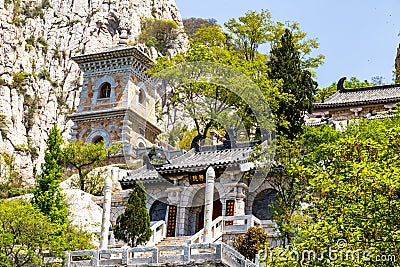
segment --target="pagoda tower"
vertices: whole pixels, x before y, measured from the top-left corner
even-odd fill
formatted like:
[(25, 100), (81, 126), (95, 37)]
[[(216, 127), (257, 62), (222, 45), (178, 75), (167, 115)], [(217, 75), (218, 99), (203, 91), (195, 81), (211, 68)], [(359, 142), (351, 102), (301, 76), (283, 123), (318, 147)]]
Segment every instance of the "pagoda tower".
[(82, 140), (86, 142), (95, 142), (105, 141), (105, 145), (109, 146), (112, 142), (119, 142), (123, 144), (123, 153), (125, 161), (136, 158), (136, 149), (154, 144), (157, 136), (161, 131), (156, 125), (155, 106), (158, 96), (157, 92), (147, 76), (143, 74), (153, 61), (146, 51), (137, 46), (127, 46), (127, 37), (126, 32), (122, 31), (118, 46), (104, 51), (76, 56), (72, 58), (79, 66), (83, 73), (83, 82), (78, 111), (68, 117), (74, 122), (71, 140)]

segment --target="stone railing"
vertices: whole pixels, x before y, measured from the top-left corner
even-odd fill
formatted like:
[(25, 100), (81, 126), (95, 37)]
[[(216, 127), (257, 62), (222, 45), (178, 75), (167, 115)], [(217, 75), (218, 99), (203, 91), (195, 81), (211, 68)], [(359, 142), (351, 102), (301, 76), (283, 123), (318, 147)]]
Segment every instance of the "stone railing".
[(157, 244), (163, 239), (166, 237), (166, 226), (165, 221), (159, 221), (155, 222), (151, 222), (154, 223), (151, 227), (152, 234), (149, 241), (146, 244), (147, 247), (151, 246), (155, 246)]
[(263, 226), (262, 225), (262, 221), (252, 215), (241, 215), (237, 216), (225, 216), (223, 217), (224, 223), (224, 234), (228, 234), (245, 233), (249, 228), (254, 226), (259, 227)]
[[(224, 230), (223, 225), (224, 217), (222, 216), (217, 217), (212, 223), (211, 229), (212, 237), (212, 242), (214, 242), (222, 237)], [(196, 244), (203, 243), (204, 241), (204, 228), (198, 232), (186, 241), (187, 244)]]
[[(165, 266), (165, 264), (173, 265), (174, 263), (179, 266), (196, 263), (222, 263), (227, 266), (234, 267), (256, 267), (259, 266), (246, 259), (239, 253), (231, 247), (225, 244), (210, 244), (188, 244), (176, 246), (160, 247), (147, 247), (119, 249), (97, 250), (75, 251), (67, 254), (67, 258), (65, 267), (77, 267), (88, 266), (97, 267), (114, 265), (131, 266)], [(88, 259), (82, 259), (83, 256)]]

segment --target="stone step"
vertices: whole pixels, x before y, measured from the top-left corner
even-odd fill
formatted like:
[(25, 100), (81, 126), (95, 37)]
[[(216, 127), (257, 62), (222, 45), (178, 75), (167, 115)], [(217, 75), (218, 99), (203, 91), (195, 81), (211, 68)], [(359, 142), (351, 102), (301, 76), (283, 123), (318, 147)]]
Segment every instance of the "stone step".
[(190, 236), (179, 236), (177, 237), (170, 237), (164, 238), (161, 242), (157, 244), (157, 247), (162, 246), (166, 246), (181, 245), (186, 243), (186, 240), (190, 238)]

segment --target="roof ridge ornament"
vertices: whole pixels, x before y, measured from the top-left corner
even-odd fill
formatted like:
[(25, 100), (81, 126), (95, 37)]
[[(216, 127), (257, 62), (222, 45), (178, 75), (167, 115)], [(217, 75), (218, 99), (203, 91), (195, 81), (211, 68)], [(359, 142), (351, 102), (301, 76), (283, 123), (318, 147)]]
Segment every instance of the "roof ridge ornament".
[(343, 92), (347, 89), (344, 88), (344, 83), (346, 79), (346, 77), (342, 77), (341, 80), (340, 78), (337, 84), (337, 91), (339, 92)]

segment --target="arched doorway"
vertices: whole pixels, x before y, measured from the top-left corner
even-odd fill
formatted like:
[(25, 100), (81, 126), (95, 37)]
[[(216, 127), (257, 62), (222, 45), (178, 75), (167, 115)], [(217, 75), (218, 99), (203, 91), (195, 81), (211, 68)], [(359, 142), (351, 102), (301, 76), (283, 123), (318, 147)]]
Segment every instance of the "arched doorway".
[(277, 205), (277, 191), (273, 189), (266, 189), (258, 193), (253, 202), (252, 207), (252, 214), (256, 217), (261, 220), (271, 220), (273, 213), (273, 206)]
[(166, 220), (167, 204), (167, 199), (165, 198), (159, 200), (155, 200), (150, 209), (149, 213), (150, 217), (150, 221), (159, 221)]
[[(205, 186), (197, 191), (192, 201), (192, 206), (188, 210), (188, 221), (189, 227), (186, 231), (186, 235), (192, 235), (196, 233), (200, 230), (204, 228), (204, 213), (205, 191)], [(215, 189), (214, 190), (213, 213), (212, 218), (213, 220), (222, 215), (222, 203), (219, 196), (219, 192)]]

